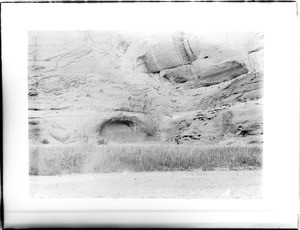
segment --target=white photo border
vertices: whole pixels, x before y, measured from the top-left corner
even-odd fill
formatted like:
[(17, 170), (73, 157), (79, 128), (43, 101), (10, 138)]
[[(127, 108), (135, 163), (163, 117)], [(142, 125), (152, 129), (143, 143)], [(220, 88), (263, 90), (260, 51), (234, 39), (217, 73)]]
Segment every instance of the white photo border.
[[(4, 198), (6, 227), (19, 226), (85, 224), (95, 225), (104, 224), (154, 225), (211, 227), (225, 226), (232, 227), (248, 226), (293, 227), (297, 224), (299, 179), (299, 83), (296, 48), (297, 41), (296, 4), (276, 3), (269, 4), (255, 3), (169, 3), (137, 3), (41, 4), (28, 3), (20, 4), (3, 4), (2, 9), (2, 61), (4, 141)], [(116, 200), (106, 199), (34, 199), (29, 197), (28, 153), (28, 76), (27, 72), (28, 32), (35, 30), (103, 30), (152, 31), (159, 32), (184, 30), (189, 31), (264, 31), (265, 70), (264, 77), (264, 112), (263, 198), (259, 200), (202, 200), (146, 199), (142, 200), (124, 199)]]

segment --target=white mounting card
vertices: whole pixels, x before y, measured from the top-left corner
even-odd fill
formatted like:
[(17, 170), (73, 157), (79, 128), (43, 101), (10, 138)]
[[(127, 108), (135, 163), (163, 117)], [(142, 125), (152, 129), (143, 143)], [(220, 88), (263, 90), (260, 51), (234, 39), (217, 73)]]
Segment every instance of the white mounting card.
[[(299, 211), (299, 66), (299, 21), (297, 13), (297, 4), (293, 2), (254, 3), (195, 2), (177, 3), (173, 2), (147, 3), (107, 3), (67, 4), (49, 3), (45, 4), (23, 3), (5, 3), (1, 6), (3, 98), (4, 155), (3, 190), (6, 227), (61, 226), (96, 226), (113, 225), (136, 226), (229, 227), (297, 227), (297, 215)], [(227, 31), (264, 31), (264, 84), (263, 113), (264, 125), (262, 198), (252, 200), (232, 199), (110, 199), (70, 198), (66, 199), (50, 198), (33, 198), (29, 196), (28, 151), (29, 147), (28, 136), (28, 31), (86, 31), (136, 31), (147, 32), (188, 31), (222, 32)]]

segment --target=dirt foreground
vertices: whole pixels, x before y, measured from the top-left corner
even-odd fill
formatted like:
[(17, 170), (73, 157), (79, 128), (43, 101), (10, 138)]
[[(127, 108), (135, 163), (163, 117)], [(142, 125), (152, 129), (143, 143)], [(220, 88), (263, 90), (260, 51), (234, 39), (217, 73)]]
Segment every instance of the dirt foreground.
[(193, 171), (159, 172), (134, 172), (112, 173), (86, 174), (78, 174), (55, 176), (30, 176), (30, 196), (38, 198), (131, 198), (166, 198), (189, 199), (226, 199), (231, 198), (236, 199), (260, 199), (262, 190), (262, 170), (234, 171), (207, 171), (195, 170)]

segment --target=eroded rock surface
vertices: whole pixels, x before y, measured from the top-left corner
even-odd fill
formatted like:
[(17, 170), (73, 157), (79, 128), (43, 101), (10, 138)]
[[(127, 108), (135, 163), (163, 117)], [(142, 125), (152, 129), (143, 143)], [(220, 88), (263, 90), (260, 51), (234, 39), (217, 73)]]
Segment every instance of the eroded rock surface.
[(263, 36), (259, 33), (215, 33), (198, 35), (185, 33), (146, 34), (90, 31), (91, 32), (29, 32), (29, 77), (29, 137), (32, 144), (72, 144), (88, 143), (103, 144), (121, 142), (157, 142), (162, 143), (175, 142), (179, 144), (189, 143), (212, 144), (258, 144), (262, 142), (263, 127), (262, 110), (263, 53)]

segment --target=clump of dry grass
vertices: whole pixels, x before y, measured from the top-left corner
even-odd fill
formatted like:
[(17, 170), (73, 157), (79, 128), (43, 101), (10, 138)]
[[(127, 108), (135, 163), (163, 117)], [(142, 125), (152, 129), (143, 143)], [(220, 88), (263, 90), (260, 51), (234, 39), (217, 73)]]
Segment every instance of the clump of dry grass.
[(85, 173), (108, 172), (115, 172), (127, 170), (132, 171), (166, 171), (185, 170), (200, 169), (205, 170), (224, 169), (231, 170), (260, 168), (262, 165), (262, 148), (258, 146), (213, 147), (192, 145), (104, 145), (100, 146), (84, 145), (82, 146), (34, 146), (30, 147), (30, 175), (54, 175), (70, 173)]

